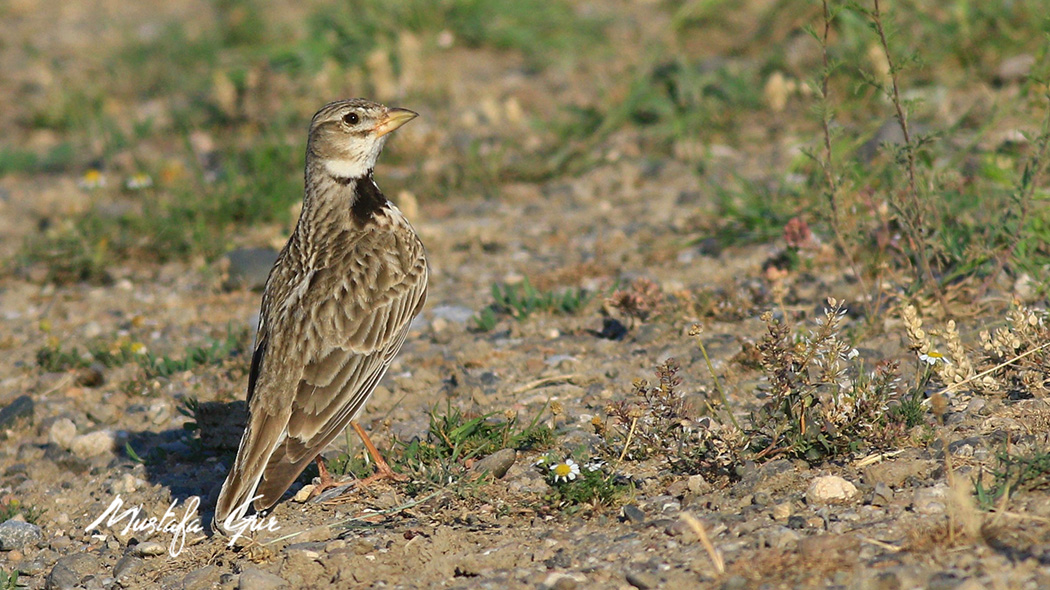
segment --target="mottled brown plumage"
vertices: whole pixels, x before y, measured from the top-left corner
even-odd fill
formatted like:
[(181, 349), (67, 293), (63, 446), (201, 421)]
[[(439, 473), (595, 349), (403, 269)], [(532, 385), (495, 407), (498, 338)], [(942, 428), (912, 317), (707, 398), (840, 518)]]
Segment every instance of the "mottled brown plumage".
[(301, 217), (269, 276), (263, 294), (256, 348), (250, 371), (247, 397), (250, 416), (233, 466), (217, 500), (214, 522), (220, 530), (227, 517), (242, 516), (250, 501), (257, 511), (273, 506), (310, 461), (358, 415), (404, 341), (412, 318), (419, 312), (426, 298), (427, 267), (423, 245), (400, 211), (382, 195), (371, 173), (388, 134), (417, 115), (355, 98), (326, 105), (312, 119), (307, 147), (305, 196)]

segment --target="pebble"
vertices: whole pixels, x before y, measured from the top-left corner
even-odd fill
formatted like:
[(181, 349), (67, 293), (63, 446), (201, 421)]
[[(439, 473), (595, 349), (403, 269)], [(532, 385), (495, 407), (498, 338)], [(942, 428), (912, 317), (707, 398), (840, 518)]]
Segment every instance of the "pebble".
[(134, 547), (133, 552), (134, 555), (142, 557), (149, 557), (163, 554), (166, 550), (166, 548), (158, 542), (149, 541), (147, 542), (140, 543)]
[(687, 483), (689, 491), (695, 494), (702, 493), (708, 489), (708, 484), (702, 475), (696, 474), (688, 477)]
[(789, 519), (792, 514), (792, 506), (790, 502), (784, 502), (774, 506), (772, 510), (772, 516), (775, 520), (780, 521)]
[(315, 484), (307, 484), (297, 491), (292, 500), (297, 503), (304, 503), (310, 499), (311, 495), (316, 488)]
[(76, 435), (76, 425), (68, 418), (61, 418), (53, 422), (49, 430), (49, 441), (64, 449), (69, 449), (72, 441)]
[(34, 404), (32, 398), (28, 395), (22, 395), (15, 399), (9, 404), (0, 410), (0, 430), (4, 430), (12, 428), (20, 419), (32, 419), (34, 410)]
[(917, 489), (914, 494), (912, 504), (912, 508), (916, 513), (928, 515), (939, 515), (944, 513), (947, 507), (949, 492), (949, 487), (942, 482), (930, 487)]
[(29, 561), (24, 561), (18, 564), (16, 568), (20, 573), (29, 576), (35, 576), (44, 572), (44, 563), (38, 560), (31, 560)]
[(48, 576), (46, 586), (47, 590), (65, 590), (75, 588), (88, 575), (99, 571), (101, 564), (97, 557), (89, 553), (75, 553), (58, 559)]
[(622, 509), (622, 513), (625, 520), (634, 524), (640, 524), (645, 522), (646, 518), (645, 512), (635, 505), (625, 505)]
[(473, 471), (480, 473), (489, 473), (497, 479), (503, 478), (516, 461), (517, 457), (517, 451), (512, 448), (505, 448), (485, 457), (476, 463), (473, 467)]
[(227, 264), (227, 278), (224, 284), (224, 288), (229, 289), (241, 288), (258, 289), (264, 286), (270, 271), (276, 261), (278, 255), (278, 251), (268, 248), (241, 248), (229, 252), (224, 256), (224, 260)]
[(102, 430), (74, 437), (70, 443), (69, 449), (77, 457), (84, 459), (101, 455), (112, 452), (115, 447), (115, 437), (113, 432)]
[(210, 590), (218, 585), (221, 579), (221, 574), (218, 567), (214, 565), (208, 565), (204, 567), (188, 573), (182, 580), (182, 586), (183, 590)]
[(118, 581), (124, 578), (135, 575), (145, 562), (141, 559), (131, 555), (125, 555), (117, 562), (113, 569), (113, 577)]
[(808, 504), (824, 504), (850, 502), (856, 496), (858, 491), (855, 485), (841, 477), (828, 475), (817, 477), (812, 480), (806, 492), (806, 499)]
[(255, 567), (248, 567), (241, 573), (238, 585), (238, 590), (275, 590), (288, 587), (288, 582), (282, 578), (276, 575)]
[(649, 572), (633, 570), (635, 571), (627, 571), (625, 574), (626, 581), (631, 585), (640, 590), (646, 590), (658, 588), (661, 584), (659, 578), (655, 575)]
[(33, 546), (44, 538), (41, 529), (37, 525), (22, 521), (12, 519), (0, 524), (0, 551), (20, 550), (27, 546)]
[(548, 590), (575, 590), (582, 583), (586, 582), (586, 578), (579, 574), (574, 574), (559, 572), (552, 572), (542, 581), (541, 588)]
[(461, 306), (445, 305), (440, 305), (433, 308), (430, 312), (431, 316), (435, 319), (440, 319), (450, 323), (459, 324), (466, 324), (476, 314), (473, 310), (469, 308)]

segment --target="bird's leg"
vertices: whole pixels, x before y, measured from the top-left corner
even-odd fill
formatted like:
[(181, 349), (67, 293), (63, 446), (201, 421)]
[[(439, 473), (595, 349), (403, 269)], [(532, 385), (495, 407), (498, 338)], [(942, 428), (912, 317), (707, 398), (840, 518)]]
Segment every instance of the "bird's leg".
[(376, 464), (377, 472), (373, 475), (360, 481), (357, 487), (362, 487), (381, 480), (407, 481), (408, 477), (394, 472), (383, 458), (363, 429), (356, 421), (351, 421), (351, 425), (362, 441), (373, 460)]
[(319, 473), (320, 483), (312, 490), (310, 497), (312, 498), (317, 496), (328, 489), (336, 487), (339, 485), (330, 474), (321, 455), (318, 455), (315, 460)]

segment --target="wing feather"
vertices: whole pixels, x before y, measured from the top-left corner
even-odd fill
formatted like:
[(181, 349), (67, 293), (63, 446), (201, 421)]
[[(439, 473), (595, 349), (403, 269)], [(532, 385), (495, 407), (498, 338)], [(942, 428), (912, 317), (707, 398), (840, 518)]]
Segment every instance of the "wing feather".
[[(273, 506), (310, 461), (357, 416), (404, 342), (412, 320), (426, 300), (427, 269), (422, 246), (412, 232), (378, 232), (356, 238), (342, 253), (308, 275), (309, 286), (289, 285), (284, 301), (275, 296), (271, 306), (264, 296), (262, 328), (249, 379), (249, 420), (235, 464), (221, 492), (216, 511), (216, 522), (252, 497), (260, 496), (253, 504), (258, 511)], [(281, 309), (294, 296), (294, 308)]]

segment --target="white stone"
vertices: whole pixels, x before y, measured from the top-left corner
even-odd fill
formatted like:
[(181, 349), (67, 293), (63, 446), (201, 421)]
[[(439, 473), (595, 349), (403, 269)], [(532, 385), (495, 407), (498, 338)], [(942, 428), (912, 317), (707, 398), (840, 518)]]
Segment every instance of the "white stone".
[(90, 433), (74, 437), (70, 443), (70, 451), (75, 455), (82, 458), (88, 458), (97, 456), (114, 451), (115, 439), (113, 432), (109, 431), (97, 431)]
[(49, 441), (64, 449), (69, 449), (72, 441), (76, 436), (76, 425), (68, 418), (61, 418), (53, 423), (50, 428), (49, 435)]
[(815, 504), (846, 503), (857, 497), (858, 491), (854, 484), (838, 476), (821, 476), (813, 479), (806, 493), (807, 504)]

